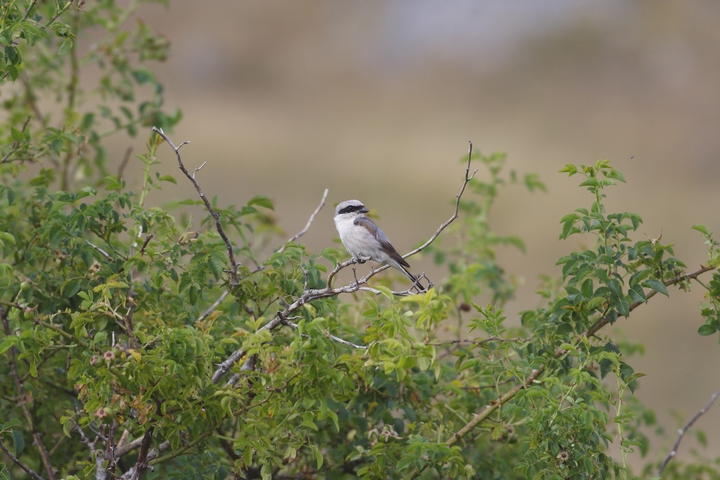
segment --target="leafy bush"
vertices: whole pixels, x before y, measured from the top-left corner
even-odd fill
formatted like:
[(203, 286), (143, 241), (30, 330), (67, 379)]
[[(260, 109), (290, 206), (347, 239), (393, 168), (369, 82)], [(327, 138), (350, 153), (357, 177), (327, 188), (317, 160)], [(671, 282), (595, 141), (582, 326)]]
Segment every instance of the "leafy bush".
[[(447, 276), (424, 295), (392, 290), (392, 277), (378, 269), (346, 285), (333, 286), (335, 275), (352, 263), (333, 247), (313, 254), (298, 241), (325, 202), (325, 195), (305, 228), (265, 259), (253, 247), (273, 231), (266, 215), (274, 205), (261, 195), (241, 207), (222, 207), (184, 165), (180, 149), (167, 134), (182, 115), (163, 113), (162, 88), (145, 61), (164, 59), (168, 43), (139, 21), (132, 32), (123, 26), (141, 2), (50, 3), (19, 0), (2, 5), (2, 87), (6, 120), (0, 127), (0, 249), (0, 357), (2, 478), (269, 478), (631, 478), (626, 454), (649, 449), (642, 427), (655, 419), (632, 395), (640, 376), (625, 358), (637, 347), (611, 339), (603, 327), (622, 321), (658, 293), (668, 296), (668, 286), (686, 289), (701, 276), (709, 276), (701, 336), (720, 331), (720, 248), (706, 227), (696, 226), (709, 247), (708, 264), (691, 273), (660, 240), (633, 240), (642, 218), (631, 212), (606, 213), (604, 195), (623, 176), (605, 160), (590, 166), (567, 165), (563, 170), (590, 193), (589, 207), (574, 210), (561, 220), (561, 239), (581, 234), (595, 238), (593, 247), (561, 257), (562, 279), (544, 286), (544, 307), (522, 313), (520, 322), (506, 322), (503, 306), (513, 299), (514, 287), (494, 258), (498, 246), (524, 247), (520, 238), (494, 234), (486, 219), (494, 201), (505, 186), (521, 182), (531, 190), (544, 188), (535, 175), (505, 173), (505, 156), (469, 154), (454, 213), (418, 250), (446, 268)], [(198, 226), (180, 222), (167, 211), (146, 204), (147, 192), (175, 179), (155, 171), (156, 156), (174, 153), (185, 177), (201, 195), (182, 204), (202, 206), (206, 214)], [(145, 166), (140, 192), (131, 193), (121, 175), (107, 172), (104, 142), (109, 135), (148, 135), (147, 152), (138, 156)], [(719, 478), (718, 464), (670, 462), (663, 478)], [(82, 34), (99, 36), (82, 55), (75, 40)], [(100, 74), (93, 90), (83, 90), (87, 71)], [(660, 467), (650, 461), (641, 474), (650, 478)], [(621, 458), (610, 458), (607, 448), (615, 441)], [(482, 169), (483, 181), (470, 170), (475, 165)], [(451, 331), (438, 336), (440, 324)]]

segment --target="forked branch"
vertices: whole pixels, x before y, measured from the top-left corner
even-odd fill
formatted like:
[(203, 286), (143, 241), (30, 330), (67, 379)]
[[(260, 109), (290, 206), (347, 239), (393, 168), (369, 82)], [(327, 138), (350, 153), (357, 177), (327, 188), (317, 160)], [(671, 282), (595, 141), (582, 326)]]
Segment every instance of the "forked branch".
[(176, 155), (179, 167), (183, 174), (188, 178), (195, 188), (208, 211), (214, 219), (216, 230), (225, 244), (230, 267), (230, 283), (231, 287), (237, 286), (239, 282), (237, 271), (240, 264), (236, 261), (232, 245), (222, 226), (220, 219), (220, 215), (213, 207), (195, 178), (196, 172), (206, 164), (204, 163), (191, 174), (184, 165), (179, 150), (183, 146), (191, 142), (185, 141), (177, 146), (171, 141), (161, 128), (153, 127), (152, 130), (164, 139), (173, 149)]

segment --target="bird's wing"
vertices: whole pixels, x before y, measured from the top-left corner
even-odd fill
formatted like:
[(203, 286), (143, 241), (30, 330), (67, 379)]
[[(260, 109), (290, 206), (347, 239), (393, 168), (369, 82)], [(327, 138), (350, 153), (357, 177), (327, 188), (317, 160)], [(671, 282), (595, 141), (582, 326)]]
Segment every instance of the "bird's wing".
[(409, 268), (409, 265), (402, 257), (393, 246), (383, 231), (370, 219), (366, 217), (357, 217), (354, 221), (354, 225), (366, 228), (379, 242), (381, 247), (381, 250), (398, 263), (404, 267)]

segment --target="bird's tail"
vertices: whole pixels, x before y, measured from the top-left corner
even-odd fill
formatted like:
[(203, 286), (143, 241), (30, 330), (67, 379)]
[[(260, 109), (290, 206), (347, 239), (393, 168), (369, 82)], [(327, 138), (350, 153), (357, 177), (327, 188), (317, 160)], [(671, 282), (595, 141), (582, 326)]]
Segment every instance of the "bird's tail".
[(405, 266), (396, 261), (392, 260), (390, 263), (393, 267), (399, 270), (412, 282), (413, 286), (417, 289), (419, 293), (423, 293), (427, 291), (425, 287), (420, 283), (418, 278), (411, 273)]

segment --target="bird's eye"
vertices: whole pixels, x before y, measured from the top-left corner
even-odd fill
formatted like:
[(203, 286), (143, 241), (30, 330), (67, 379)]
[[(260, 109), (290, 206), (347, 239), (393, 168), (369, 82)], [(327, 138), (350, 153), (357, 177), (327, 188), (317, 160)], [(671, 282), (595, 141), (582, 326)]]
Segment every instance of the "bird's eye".
[(345, 207), (339, 211), (340, 214), (344, 214), (358, 211), (362, 209), (364, 207), (361, 205), (350, 205), (346, 207)]

